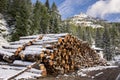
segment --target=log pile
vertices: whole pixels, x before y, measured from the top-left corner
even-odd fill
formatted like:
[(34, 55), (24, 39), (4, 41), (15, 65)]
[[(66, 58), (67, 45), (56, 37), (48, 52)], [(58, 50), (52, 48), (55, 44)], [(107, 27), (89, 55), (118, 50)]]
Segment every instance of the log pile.
[[(76, 70), (80, 68), (90, 67), (98, 65), (106, 65), (106, 62), (101, 61), (99, 56), (94, 50), (90, 48), (89, 44), (85, 41), (83, 41), (69, 34), (65, 33), (62, 34), (43, 34), (31, 36), (22, 37), (21, 36), (19, 41), (11, 42), (10, 45), (5, 45), (4, 44), (3, 49), (0, 50), (0, 60), (3, 60), (8, 62), (12, 64), (14, 63), (15, 65), (15, 61), (18, 60), (33, 62), (39, 61), (39, 64), (33, 67), (42, 70), (44, 75), (49, 74), (62, 74), (70, 72)], [(17, 65), (23, 65), (18, 63)]]

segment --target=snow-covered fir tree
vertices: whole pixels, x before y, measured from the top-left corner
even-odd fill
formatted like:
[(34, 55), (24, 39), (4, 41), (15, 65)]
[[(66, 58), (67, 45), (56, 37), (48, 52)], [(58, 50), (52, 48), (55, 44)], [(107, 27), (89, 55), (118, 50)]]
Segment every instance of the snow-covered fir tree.
[(5, 20), (3, 15), (1, 13), (0, 16), (0, 49), (3, 44), (7, 44), (7, 40), (6, 42), (5, 38), (8, 34), (9, 32), (8, 31), (7, 24)]

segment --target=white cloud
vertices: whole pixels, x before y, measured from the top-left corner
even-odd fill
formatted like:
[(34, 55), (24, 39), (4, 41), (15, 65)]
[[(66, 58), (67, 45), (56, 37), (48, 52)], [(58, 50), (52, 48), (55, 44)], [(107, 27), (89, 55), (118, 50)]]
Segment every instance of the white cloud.
[(66, 17), (74, 14), (76, 9), (75, 10), (75, 6), (77, 6), (82, 5), (84, 0), (65, 0), (62, 4), (58, 6), (59, 12), (60, 10), (60, 13), (63, 17), (64, 19)]
[(96, 3), (89, 7), (86, 13), (91, 16), (95, 17), (99, 17), (103, 18), (107, 15), (112, 14), (119, 14), (120, 12), (120, 0), (100, 0), (96, 2)]
[(120, 22), (120, 17), (118, 17), (114, 20), (117, 22)]

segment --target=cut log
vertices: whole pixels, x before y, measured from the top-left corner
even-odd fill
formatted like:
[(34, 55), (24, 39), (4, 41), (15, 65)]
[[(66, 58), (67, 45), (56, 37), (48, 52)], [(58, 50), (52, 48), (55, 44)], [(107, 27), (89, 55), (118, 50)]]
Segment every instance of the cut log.
[(39, 52), (47, 50), (46, 48), (35, 48), (27, 47), (26, 46), (25, 51), (34, 51)]
[(22, 47), (22, 45), (3, 45), (2, 47), (5, 49), (17, 49), (18, 47)]
[(40, 40), (36, 40), (39, 41), (50, 41), (48, 40), (52, 41), (50, 40), (56, 40), (60, 37), (44, 37)]
[(18, 50), (16, 49), (1, 49), (1, 50), (7, 52), (14, 53)]
[[(41, 59), (44, 57), (48, 58), (47, 57), (47, 55), (45, 55), (43, 51), (38, 51), (40, 52), (36, 51), (21, 51), (23, 52), (19, 53), (19, 55), (22, 60), (33, 61)], [(51, 54), (50, 58), (53, 59), (53, 56)]]
[(25, 44), (29, 42), (29, 40), (26, 41), (22, 40), (24, 41), (20, 41), (10, 42), (10, 45), (21, 45)]
[(59, 41), (57, 40), (53, 40), (49, 41), (43, 41), (37, 42), (33, 42), (33, 45), (41, 45), (50, 44), (57, 43)]
[[(23, 73), (23, 74), (20, 75), (13, 79), (16, 80), (20, 80), (23, 79), (21, 80), (25, 79), (24, 80), (33, 78), (34, 79), (37, 77), (42, 77), (42, 72), (44, 71), (40, 70), (33, 69), (29, 70), (28, 71)], [(1, 70), (0, 75), (1, 75), (0, 78), (2, 80), (8, 80), (9, 77), (15, 74), (19, 71), (21, 70), (8, 69), (3, 69), (5, 68), (1, 69), (0, 67), (0, 72)]]
[[(100, 61), (99, 56), (94, 50), (90, 48), (89, 44), (85, 41), (83, 41), (69, 34), (65, 33), (61, 34), (42, 34), (38, 35), (23, 37), (20, 38), (21, 40), (15, 42), (11, 42), (11, 46), (6, 46), (2, 47), (8, 52), (9, 51), (14, 52), (14, 56), (17, 57), (19, 57), (20, 60), (25, 61), (35, 62), (36, 61), (40, 61), (40, 65), (38, 67), (38, 65), (34, 68), (40, 69), (44, 70), (43, 71), (42, 75), (53, 74), (57, 74), (61, 73), (62, 74), (67, 73), (71, 71), (73, 71), (80, 68), (91, 67), (95, 65), (106, 65), (105, 61)], [(24, 63), (20, 64), (20, 63), (17, 65), (21, 65)], [(21, 45), (23, 46), (18, 46)], [(2, 56), (4, 56), (3, 54)], [(26, 62), (25, 64), (27, 64)], [(14, 63), (15, 65), (15, 62)]]
[(16, 77), (20, 75), (26, 71), (30, 69), (35, 65), (39, 63), (37, 62), (35, 62), (33, 63), (20, 71), (14, 75), (6, 79), (9, 80), (14, 79)]
[(30, 48), (34, 48), (32, 49), (37, 48), (43, 48), (43, 45), (33, 45), (29, 46), (26, 46), (26, 48), (29, 47)]
[(8, 62), (13, 62), (13, 61), (15, 58), (14, 54), (6, 51), (0, 50), (0, 59), (4, 60)]
[(9, 63), (4, 61), (0, 61), (0, 65), (9, 65)]
[(20, 40), (25, 39), (35, 39), (39, 38), (43, 36), (43, 34), (41, 34), (37, 35), (27, 36), (24, 36), (20, 37)]
[(50, 37), (66, 37), (64, 36), (68, 35), (68, 33), (63, 33), (59, 34), (46, 34), (43, 36)]
[(21, 59), (21, 60), (32, 61), (32, 62), (39, 59), (40, 57), (40, 53), (41, 53), (43, 52), (30, 51), (23, 51), (19, 53), (19, 55)]
[(33, 63), (31, 62), (24, 61), (18, 60), (16, 60), (13, 62), (14, 63), (10, 65), (15, 66), (25, 66), (23, 67), (28, 66), (31, 64)]

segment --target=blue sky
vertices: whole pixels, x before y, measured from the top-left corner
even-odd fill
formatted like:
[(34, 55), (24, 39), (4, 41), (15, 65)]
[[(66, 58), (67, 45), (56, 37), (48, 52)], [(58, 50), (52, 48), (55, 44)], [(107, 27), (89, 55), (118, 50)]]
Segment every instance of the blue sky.
[[(115, 21), (120, 22), (120, 0), (49, 0), (50, 4), (52, 4), (54, 2), (57, 4), (58, 8), (59, 11), (62, 16), (62, 19), (65, 19), (75, 15), (76, 14), (78, 14), (82, 12), (82, 13), (86, 13), (86, 14), (91, 16), (93, 17), (97, 17), (110, 21)], [(43, 3), (47, 0), (39, 0)], [(37, 0), (31, 0), (34, 2)]]

